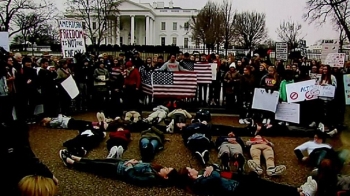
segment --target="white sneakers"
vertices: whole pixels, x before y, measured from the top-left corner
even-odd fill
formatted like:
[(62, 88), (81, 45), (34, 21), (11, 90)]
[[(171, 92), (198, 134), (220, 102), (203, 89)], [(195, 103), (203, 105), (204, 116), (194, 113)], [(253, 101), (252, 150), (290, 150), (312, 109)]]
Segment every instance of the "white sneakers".
[(125, 149), (121, 146), (113, 146), (110, 150), (108, 155), (107, 158), (108, 159), (114, 158), (119, 159), (122, 157), (124, 150)]
[(326, 133), (328, 134), (328, 135), (332, 137), (339, 132), (337, 130), (336, 128), (331, 131)]
[(99, 123), (104, 122), (106, 122), (106, 118), (103, 112), (97, 112), (96, 116)]
[[(267, 175), (270, 176), (275, 176), (282, 175), (286, 170), (286, 166), (282, 165), (280, 165), (272, 168), (268, 168), (266, 171)], [(251, 171), (253, 171), (259, 175), (262, 175), (263, 171), (263, 170), (260, 165), (259, 165), (252, 160), (248, 160), (247, 163)]]
[(307, 179), (307, 180), (303, 185), (302, 184), (300, 188), (301, 192), (305, 194), (305, 196), (315, 196), (317, 189), (317, 182), (315, 180), (314, 181), (310, 175)]
[(251, 123), (247, 120), (249, 119), (239, 119), (239, 124), (249, 124)]

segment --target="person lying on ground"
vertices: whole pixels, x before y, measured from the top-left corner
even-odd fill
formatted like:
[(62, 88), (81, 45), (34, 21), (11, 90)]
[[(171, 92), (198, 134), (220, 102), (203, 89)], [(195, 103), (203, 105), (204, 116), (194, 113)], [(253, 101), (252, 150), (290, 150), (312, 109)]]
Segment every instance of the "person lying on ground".
[(157, 124), (159, 123), (166, 118), (169, 111), (170, 110), (166, 107), (162, 105), (158, 105), (157, 107), (153, 108), (153, 112), (146, 118), (143, 121), (147, 123), (153, 124)]
[(30, 147), (29, 138), (29, 128), (26, 123), (18, 121), (12, 121), (5, 127), (0, 124), (0, 129), (3, 131), (1, 145), (1, 156), (3, 161), (1, 169), (1, 173), (5, 180), (2, 183), (2, 185), (5, 195), (19, 195), (30, 196), (34, 195), (41, 196), (52, 196), (56, 195), (57, 191), (58, 180), (46, 165), (41, 162), (35, 155)]
[(160, 165), (156, 164), (147, 163), (133, 159), (129, 160), (116, 159), (112, 158), (108, 159), (98, 159), (92, 160), (79, 157), (69, 154), (69, 152), (65, 150), (61, 150), (59, 153), (61, 159), (66, 166), (80, 171), (92, 173), (99, 176), (104, 177), (115, 179), (125, 180), (126, 182), (140, 186), (172, 185), (175, 181), (177, 175), (177, 171), (173, 168), (164, 167)]
[(198, 120), (193, 119), (190, 125), (186, 126), (181, 132), (184, 143), (202, 164), (205, 165), (209, 160), (209, 150), (210, 150), (212, 146), (210, 129), (206, 121), (201, 122)]
[(109, 124), (107, 130), (109, 132), (109, 138), (106, 143), (107, 143), (107, 149), (109, 152), (107, 158), (121, 158), (123, 154), (127, 149), (128, 145), (129, 144), (131, 140), (131, 136), (130, 131), (126, 129), (127, 122), (121, 119), (117, 119)]
[(332, 160), (328, 159), (323, 159), (320, 164), (317, 172), (315, 178), (319, 185), (319, 187), (317, 191), (318, 196), (328, 196), (337, 195), (338, 192), (344, 192), (344, 195), (349, 195), (350, 193), (350, 175), (343, 175), (338, 173), (338, 171), (337, 167)]
[(154, 159), (155, 154), (164, 148), (165, 137), (163, 132), (156, 128), (157, 127), (152, 126), (152, 127), (145, 130), (141, 132), (141, 137), (139, 141), (139, 145), (141, 156), (143, 161), (148, 162)]
[(244, 168), (245, 159), (244, 157), (243, 150), (245, 149), (245, 145), (241, 138), (236, 136), (233, 132), (231, 132), (226, 136), (222, 136), (218, 137), (215, 143), (215, 145), (219, 152), (218, 153), (218, 158), (221, 159), (221, 163), (223, 167), (223, 170), (228, 171), (230, 171), (229, 163), (232, 161), (237, 168), (238, 172), (243, 172)]
[[(325, 143), (326, 141), (326, 134), (320, 131), (316, 131), (314, 135), (314, 139), (311, 141), (306, 142), (298, 146), (294, 149), (294, 152), (297, 157), (299, 161), (307, 162), (310, 166), (314, 168), (313, 172), (316, 172), (318, 167), (323, 159), (330, 159), (336, 165), (337, 165), (338, 170), (340, 170), (342, 166), (337, 154), (334, 150), (330, 145)], [(308, 156), (304, 156), (303, 152), (306, 151)]]
[(176, 106), (179, 108), (174, 110), (168, 114), (168, 117), (173, 118), (167, 127), (166, 131), (170, 133), (173, 133), (177, 131), (178, 130), (182, 130), (186, 125), (186, 119), (188, 119), (192, 118), (192, 115), (185, 110), (183, 109), (181, 109), (181, 105), (179, 104)]
[(192, 193), (202, 195), (208, 195), (227, 196), (231, 195), (240, 196), (254, 196), (258, 195), (281, 196), (314, 196), (317, 189), (317, 184), (315, 180), (313, 180), (311, 176), (308, 177), (306, 182), (299, 188), (277, 183), (260, 178), (256, 173), (252, 172), (248, 175), (240, 174), (233, 174), (227, 175), (228, 172), (221, 172), (216, 165), (207, 167), (203, 170), (199, 171), (193, 168), (186, 167), (179, 170), (178, 185)]
[(280, 175), (284, 173), (286, 169), (286, 165), (279, 165), (277, 166), (275, 165), (274, 150), (273, 151), (274, 144), (265, 138), (261, 137), (260, 135), (256, 135), (256, 136), (247, 141), (245, 145), (250, 146), (250, 154), (252, 158), (252, 160), (248, 160), (247, 162), (250, 169), (260, 175), (264, 172), (260, 164), (261, 162), (261, 155), (262, 153), (264, 157), (266, 162), (266, 172), (268, 176), (275, 176)]

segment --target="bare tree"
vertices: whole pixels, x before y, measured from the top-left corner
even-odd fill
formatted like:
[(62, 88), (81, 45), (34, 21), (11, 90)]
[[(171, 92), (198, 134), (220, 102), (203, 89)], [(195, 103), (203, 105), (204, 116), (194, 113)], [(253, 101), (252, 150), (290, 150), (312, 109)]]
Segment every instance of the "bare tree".
[(234, 24), (234, 28), (236, 36), (236, 42), (246, 48), (250, 50), (250, 52), (260, 43), (266, 40), (267, 38), (266, 17), (267, 16), (263, 13), (253, 12), (244, 12), (236, 14), (235, 20), (233, 20)]
[(234, 22), (233, 22), (235, 18), (235, 11), (233, 11), (232, 6), (232, 2), (227, 0), (223, 0), (223, 2), (220, 6), (220, 11), (222, 15), (222, 19), (223, 19), (221, 23), (223, 27), (222, 28), (223, 32), (223, 36), (225, 47), (225, 53), (227, 57), (227, 55), (228, 47), (231, 40), (234, 36)]
[(108, 35), (108, 30), (115, 27), (114, 23), (109, 22), (113, 20), (116, 21), (116, 17), (119, 12), (118, 8), (124, 0), (67, 0), (67, 4), (74, 9), (68, 11), (67, 16), (72, 17), (83, 22), (85, 26), (86, 35), (90, 40), (93, 45), (97, 46), (101, 45), (101, 43)]
[[(19, 19), (16, 17), (23, 18), (23, 13), (28, 12), (35, 12), (37, 16), (48, 19), (52, 17), (52, 15), (54, 12), (54, 8), (53, 4), (44, 0), (41, 0), (40, 3), (35, 3), (34, 0), (7, 0), (0, 4), (0, 21), (1, 25), (3, 25), (5, 31), (9, 31), (9, 36), (11, 36), (23, 30), (23, 28), (27, 28), (29, 26), (18, 26), (13, 22)], [(30, 25), (35, 25), (35, 22), (31, 22)], [(42, 21), (38, 21), (39, 23)]]
[(199, 40), (200, 42), (201, 43), (205, 45), (208, 50), (209, 53), (211, 48), (212, 49), (213, 49), (215, 45), (222, 43), (222, 35), (221, 31), (222, 23), (222, 15), (219, 8), (218, 4), (213, 2), (209, 1), (200, 11), (197, 16), (193, 16), (190, 21), (190, 27), (192, 35), (192, 39), (195, 40)]
[(291, 18), (288, 20), (284, 20), (284, 21), (280, 23), (280, 25), (276, 30), (276, 32), (280, 40), (287, 43), (290, 49), (294, 49), (294, 48), (298, 47), (298, 42), (299, 40), (304, 38), (305, 36), (302, 35), (302, 25), (298, 23), (291, 20)]
[(349, 27), (350, 27), (349, 19), (348, 19), (350, 15), (349, 2), (348, 0), (307, 0), (306, 5), (307, 13), (305, 13), (303, 17), (311, 23), (316, 23), (320, 25), (324, 24), (328, 19), (330, 19), (337, 24), (341, 26), (347, 38), (350, 40), (350, 31)]

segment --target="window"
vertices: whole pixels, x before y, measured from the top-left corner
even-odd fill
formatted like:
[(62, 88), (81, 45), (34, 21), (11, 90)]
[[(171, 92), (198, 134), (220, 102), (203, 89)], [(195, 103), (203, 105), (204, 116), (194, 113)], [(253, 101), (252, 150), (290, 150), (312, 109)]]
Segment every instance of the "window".
[(93, 22), (92, 24), (92, 28), (94, 31), (97, 27), (96, 22)]
[(184, 38), (184, 48), (188, 48), (188, 44), (189, 40), (188, 38)]
[(120, 45), (118, 46), (122, 46), (123, 44), (123, 37), (120, 37)]
[(93, 37), (91, 41), (94, 42), (96, 42), (92, 44), (97, 44), (97, 37)]
[(195, 44), (196, 48), (200, 48), (200, 43), (199, 39), (196, 39)]
[(173, 30), (175, 30), (176, 32), (177, 28), (177, 22), (173, 22)]
[(176, 45), (177, 43), (177, 37), (173, 37), (172, 40), (172, 45)]
[(166, 30), (166, 23), (165, 22), (161, 22), (161, 30)]
[(165, 37), (161, 37), (161, 45), (164, 46), (165, 46)]
[(86, 23), (84, 22), (82, 22), (82, 27), (85, 31), (86, 27)]
[(184, 25), (184, 29), (187, 30), (189, 29), (189, 22), (185, 22)]

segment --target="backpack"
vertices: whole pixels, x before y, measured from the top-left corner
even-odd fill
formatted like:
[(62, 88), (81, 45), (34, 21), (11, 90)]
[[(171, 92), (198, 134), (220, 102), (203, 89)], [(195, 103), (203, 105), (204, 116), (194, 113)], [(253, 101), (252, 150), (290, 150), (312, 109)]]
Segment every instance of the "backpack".
[(195, 117), (195, 119), (199, 119), (201, 121), (205, 121), (210, 122), (211, 120), (211, 115), (209, 111), (207, 110), (200, 109), (196, 114)]

